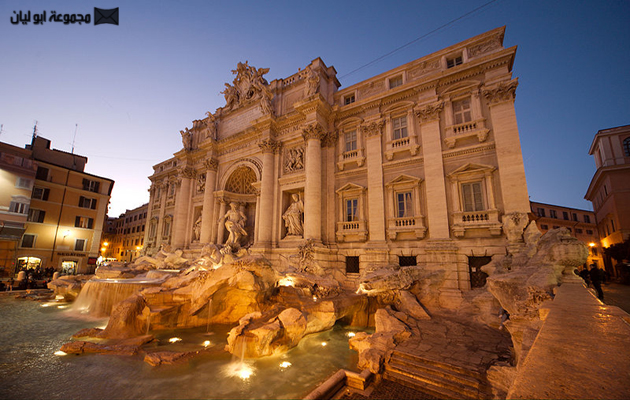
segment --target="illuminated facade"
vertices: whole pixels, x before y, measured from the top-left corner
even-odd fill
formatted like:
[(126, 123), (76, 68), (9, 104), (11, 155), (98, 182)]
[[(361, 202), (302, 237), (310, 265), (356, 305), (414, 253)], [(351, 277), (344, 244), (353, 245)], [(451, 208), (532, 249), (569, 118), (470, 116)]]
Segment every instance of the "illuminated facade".
[[(596, 221), (602, 246), (605, 248), (630, 239), (630, 125), (601, 130), (596, 133), (588, 153), (593, 156), (597, 168), (584, 198), (592, 202), (596, 217)], [(616, 276), (620, 275), (618, 271), (614, 271), (614, 267), (619, 260), (606, 260), (606, 265)]]
[(103, 256), (107, 258), (114, 258), (119, 261), (129, 262), (139, 256), (144, 244), (144, 240), (147, 217), (148, 203), (132, 210), (128, 210), (112, 221), (113, 233), (106, 235), (107, 243)]
[(31, 194), (35, 178), (36, 164), (31, 159), (31, 151), (0, 142), (0, 277), (12, 276), (15, 271), (17, 248), (24, 232), (31, 200)]
[(89, 174), (84, 171), (87, 161), (86, 157), (50, 148), (50, 141), (41, 137), (34, 137), (32, 143), (26, 146), (37, 166), (31, 193), (25, 231), (20, 241), (17, 251), (17, 268), (51, 267), (70, 274), (94, 272), (99, 251), (101, 235), (114, 180)]
[(205, 243), (222, 244), (229, 240), (225, 220), (233, 203), (244, 221), (241, 245), (279, 262), (308, 240), (313, 243), (315, 260), (351, 285), (362, 271), (381, 265), (420, 265), (444, 273), (443, 293), (455, 297), (472, 286), (473, 267), (488, 262), (493, 254), (505, 254), (509, 239), (506, 233), (506, 214), (521, 216), (511, 220), (522, 223), (530, 209), (514, 105), (517, 82), (511, 72), (517, 47), (503, 48), (504, 28), (498, 28), (340, 90), (335, 70), (318, 58), (292, 76), (267, 82), (263, 76), (269, 70), (238, 63), (233, 84), (225, 84), (226, 105), (181, 131), (183, 147), (171, 158), (154, 166), (145, 239), (146, 252), (153, 254), (165, 243), (190, 253), (199, 252)]

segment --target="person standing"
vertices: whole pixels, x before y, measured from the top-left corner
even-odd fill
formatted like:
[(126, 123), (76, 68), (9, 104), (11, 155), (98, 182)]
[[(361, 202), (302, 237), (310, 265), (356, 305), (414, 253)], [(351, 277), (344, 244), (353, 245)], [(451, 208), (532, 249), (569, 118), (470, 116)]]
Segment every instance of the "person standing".
[(591, 264), (591, 270), (589, 271), (589, 275), (591, 283), (597, 292), (597, 296), (602, 302), (604, 297), (603, 292), (601, 285), (603, 280), (603, 276), (604, 274), (602, 270), (598, 268), (596, 264)]

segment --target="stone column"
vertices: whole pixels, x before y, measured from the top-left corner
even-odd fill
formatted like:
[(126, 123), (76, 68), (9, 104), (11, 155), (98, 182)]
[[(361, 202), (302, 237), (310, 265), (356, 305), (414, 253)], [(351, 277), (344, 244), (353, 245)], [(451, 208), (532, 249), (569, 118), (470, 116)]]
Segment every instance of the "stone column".
[(519, 212), (526, 213), (530, 211), (530, 206), (520, 143), (514, 105), (515, 91), (518, 84), (517, 78), (483, 90), (483, 94), (489, 102), (490, 114), (494, 136), (503, 204), (505, 213)]
[(184, 167), (180, 172), (180, 179), (179, 189), (176, 195), (175, 208), (175, 214), (173, 217), (172, 245), (174, 249), (180, 248), (184, 248), (188, 218), (189, 206), (191, 195), (190, 190), (191, 186), (191, 182), (195, 175), (195, 171), (189, 167)]
[(427, 210), (429, 225), (429, 235), (431, 239), (447, 239), (450, 237), (449, 233), (448, 210), (445, 184), (441, 137), (440, 133), (439, 116), (443, 108), (444, 103), (435, 103), (427, 106), (417, 111), (421, 126), (422, 145), (424, 158), (424, 171), (426, 187), (426, 196)]
[[(218, 221), (217, 232), (217, 241), (216, 239), (217, 244), (223, 244), (223, 240), (225, 227), (225, 223), (223, 220), (219, 220), (221, 221)], [(219, 200), (220, 204), (219, 217), (217, 220), (221, 219), (224, 215), (225, 215), (227, 206), (227, 202), (224, 198)]]
[(203, 200), (202, 219), (200, 242), (203, 243), (210, 243), (211, 237), (212, 227), (214, 223), (212, 219), (214, 212), (214, 195), (213, 195), (216, 182), (216, 177), (218, 166), (218, 161), (215, 159), (209, 159), (204, 162), (207, 169), (204, 196)]
[(260, 208), (261, 212), (258, 227), (258, 240), (261, 245), (268, 246), (271, 244), (272, 238), (274, 207), (273, 201), (274, 197), (274, 183), (275, 179), (274, 168), (274, 156), (281, 144), (273, 139), (265, 139), (258, 144), (263, 154), (263, 163), (260, 194)]
[(325, 134), (321, 126), (317, 124), (307, 125), (303, 130), (303, 136), (306, 143), (305, 166), (304, 218), (304, 238), (313, 240), (316, 242), (321, 242), (321, 202), (322, 198), (321, 175), (322, 168), (321, 163), (321, 150), (322, 140)]
[(368, 230), (370, 242), (385, 243), (385, 207), (383, 188), (383, 180), (382, 139), (381, 132), (383, 125), (383, 121), (378, 121), (365, 124), (361, 126), (361, 131), (365, 133), (366, 137), (366, 148), (368, 188)]

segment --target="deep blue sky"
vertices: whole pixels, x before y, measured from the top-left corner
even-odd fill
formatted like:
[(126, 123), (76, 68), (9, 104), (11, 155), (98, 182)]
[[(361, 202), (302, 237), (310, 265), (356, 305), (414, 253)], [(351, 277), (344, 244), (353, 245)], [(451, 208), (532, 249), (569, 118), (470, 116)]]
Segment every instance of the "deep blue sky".
[[(500, 0), (373, 65), (351, 74), (355, 69), (485, 4), (489, 0), (385, 1), (164, 1), (2, 1), (0, 10), (0, 140), (22, 147), (29, 142), (36, 119), (40, 135), (52, 140), (53, 147), (70, 152), (77, 123), (75, 153), (88, 156), (87, 172), (115, 179), (109, 215), (116, 216), (147, 201), (151, 166), (168, 158), (182, 147), (179, 131), (225, 103), (220, 91), (234, 78), (231, 72), (239, 61), (249, 60), (250, 65), (269, 68), (268, 81), (291, 75), (317, 57), (336, 68), (343, 88), (395, 67), (505, 24), (505, 47), (518, 46), (513, 75), (519, 78), (516, 107), (530, 200), (591, 210), (591, 204), (583, 198), (596, 167), (588, 151), (594, 134), (600, 129), (630, 124), (630, 1), (534, 1)], [(58, 23), (11, 25), (12, 11), (92, 14), (94, 8), (120, 8), (120, 25), (65, 25)]]

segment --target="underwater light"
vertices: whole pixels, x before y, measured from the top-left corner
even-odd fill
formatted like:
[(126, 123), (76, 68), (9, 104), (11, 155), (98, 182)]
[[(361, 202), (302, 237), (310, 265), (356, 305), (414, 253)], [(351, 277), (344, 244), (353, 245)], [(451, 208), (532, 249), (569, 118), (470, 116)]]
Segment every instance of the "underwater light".
[(291, 362), (285, 361), (280, 364), (280, 368), (287, 368), (291, 366), (293, 364), (289, 363)]
[(345, 335), (350, 338), (351, 338), (355, 336), (356, 334), (353, 332), (349, 332)]
[(324, 347), (327, 346), (327, 342), (323, 342), (320, 344)]
[(68, 354), (62, 351), (57, 351), (53, 354), (59, 356), (64, 356)]
[(203, 342), (203, 346), (207, 348), (207, 347), (211, 345), (211, 342), (208, 340), (207, 340)]
[(170, 338), (169, 341), (171, 343), (175, 343), (181, 341), (182, 341), (182, 339), (177, 337), (172, 337), (174, 338)]

